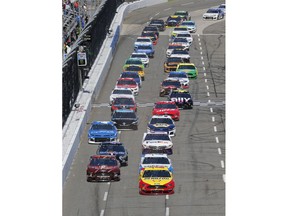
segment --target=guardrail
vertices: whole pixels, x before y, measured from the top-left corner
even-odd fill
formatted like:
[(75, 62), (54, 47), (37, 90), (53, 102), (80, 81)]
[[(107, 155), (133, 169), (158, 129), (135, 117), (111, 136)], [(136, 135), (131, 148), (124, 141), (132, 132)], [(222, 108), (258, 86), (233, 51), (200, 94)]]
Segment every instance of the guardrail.
[(108, 36), (107, 36), (95, 61), (88, 74), (89, 78), (84, 81), (83, 86), (77, 97), (76, 101), (77, 107), (73, 108), (63, 128), (62, 133), (63, 144), (62, 149), (62, 185), (64, 186), (67, 177), (75, 155), (79, 147), (81, 136), (83, 132), (92, 107), (92, 98), (97, 98), (110, 68), (116, 46), (121, 32), (123, 19), (127, 16), (127, 14), (134, 10), (145, 7), (168, 2), (168, 0), (142, 0), (130, 3), (125, 2), (117, 8), (117, 13), (114, 18), (110, 27), (112, 33)]

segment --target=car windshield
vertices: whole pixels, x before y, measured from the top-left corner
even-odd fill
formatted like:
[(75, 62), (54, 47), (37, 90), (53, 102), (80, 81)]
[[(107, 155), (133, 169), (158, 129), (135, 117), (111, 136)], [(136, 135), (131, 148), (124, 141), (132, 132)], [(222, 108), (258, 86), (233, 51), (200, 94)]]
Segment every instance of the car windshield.
[(131, 90), (127, 90), (123, 89), (124, 90), (119, 89), (115, 89), (113, 92), (113, 94), (127, 94), (132, 95), (132, 94)]
[(187, 28), (174, 28), (174, 31), (187, 31)]
[(175, 78), (173, 77), (182, 78), (187, 78), (187, 74), (186, 73), (182, 73), (178, 72), (180, 73), (170, 73), (168, 77), (169, 77), (173, 78), (171, 77)]
[(162, 20), (151, 20), (150, 24), (164, 24), (164, 21)]
[(176, 109), (177, 108), (176, 104), (156, 104), (155, 107), (157, 109)]
[(170, 164), (168, 158), (164, 157), (145, 157), (142, 163), (145, 164)]
[(187, 26), (191, 25), (195, 25), (195, 22), (191, 21), (185, 21), (180, 25), (189, 25)]
[(143, 69), (141, 67), (132, 65), (127, 67), (124, 69), (127, 71), (140, 71)]
[(157, 28), (152, 26), (147, 26), (142, 30), (145, 31), (157, 31)]
[(170, 173), (168, 172), (170, 171), (164, 170), (145, 170), (143, 174), (144, 179), (145, 178), (154, 177), (171, 177)]
[(162, 82), (162, 86), (172, 86), (170, 85), (177, 87), (181, 87), (181, 83), (178, 81), (177, 81), (166, 80)]
[(142, 36), (145, 37), (151, 37), (151, 40), (153, 40), (155, 36), (153, 32), (142, 32)]
[(175, 12), (174, 16), (175, 15), (185, 16), (188, 15), (187, 12), (182, 12), (178, 11), (180, 12)]
[(182, 62), (182, 59), (180, 58), (176, 58), (172, 57), (174, 58), (167, 58), (167, 62)]
[(186, 37), (191, 37), (191, 35), (187, 34), (177, 34), (177, 37), (183, 37), (188, 38)]
[(187, 43), (188, 42), (186, 38), (177, 38), (177, 37), (172, 41), (176, 43), (179, 42), (186, 42)]
[(209, 13), (218, 13), (218, 10), (216, 9), (210, 9), (206, 12)]
[(91, 130), (114, 130), (114, 126), (109, 124), (94, 124), (93, 126), (92, 124)]
[(172, 120), (169, 118), (152, 118), (150, 122), (150, 124), (155, 124), (160, 123), (165, 124), (163, 123), (168, 124), (173, 124)]
[(146, 134), (145, 140), (165, 140), (169, 141), (170, 140), (169, 138), (169, 134), (168, 136), (165, 132), (165, 134)]
[(169, 44), (168, 49), (183, 49), (183, 46), (179, 45), (180, 46), (176, 45), (170, 45)]
[(121, 74), (121, 78), (139, 78), (139, 77), (138, 73), (134, 72), (128, 73), (129, 72), (125, 72)]
[(169, 17), (167, 21), (169, 22), (174, 21), (178, 22), (179, 21), (182, 19), (179, 17)]
[(138, 42), (151, 42), (150, 38), (139, 38), (135, 41)]
[(146, 58), (148, 57), (144, 54), (132, 54), (131, 57), (136, 58)]
[(133, 112), (116, 112), (113, 114), (113, 118), (130, 118), (131, 120), (131, 118), (135, 119), (136, 118), (136, 114)]
[(134, 100), (131, 98), (115, 98), (114, 103), (114, 105), (119, 104), (134, 105)]
[(178, 68), (178, 69), (182, 70), (180, 69), (195, 69), (195, 66), (193, 65), (179, 65)]
[(149, 50), (153, 49), (149, 46), (146, 46), (140, 45), (136, 48), (141, 49), (145, 49), (143, 50), (147, 49)]
[(119, 80), (118, 83), (118, 85), (137, 85), (137, 83), (133, 80)]
[(117, 163), (116, 159), (100, 158), (92, 158), (90, 162), (90, 165), (93, 166), (104, 166), (102, 165), (111, 166), (116, 166), (117, 164)]
[(174, 49), (172, 52), (172, 54), (187, 54), (189, 53), (185, 50)]
[(219, 8), (224, 8), (225, 10), (226, 6), (224, 5), (220, 5)]
[(111, 144), (113, 145), (101, 145), (99, 148), (99, 153), (104, 152), (125, 152), (125, 150), (123, 146), (121, 145), (115, 145)]
[(138, 60), (135, 59), (131, 60), (127, 60), (125, 64), (141, 64), (142, 66), (142, 64), (141, 60)]

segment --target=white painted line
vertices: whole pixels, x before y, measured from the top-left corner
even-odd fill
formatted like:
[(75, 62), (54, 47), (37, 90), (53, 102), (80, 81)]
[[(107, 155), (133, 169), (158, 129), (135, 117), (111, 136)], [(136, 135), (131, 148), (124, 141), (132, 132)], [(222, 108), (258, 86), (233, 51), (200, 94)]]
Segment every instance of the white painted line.
[(205, 83), (207, 83), (207, 79), (205, 79)]
[(206, 76), (206, 73), (204, 73), (204, 76)]
[(181, 4), (181, 6), (190, 5), (190, 4), (194, 4), (194, 2), (188, 2), (190, 3), (185, 3)]
[(201, 50), (200, 54), (202, 55), (203, 54)]
[(223, 178), (224, 184), (226, 180), (225, 179), (225, 174), (223, 174)]
[(199, 42), (200, 47), (201, 46), (201, 42)]
[(160, 14), (161, 13), (159, 12), (154, 15), (156, 16)]
[(201, 60), (203, 60), (203, 56), (201, 56)]
[(209, 99), (208, 102), (209, 103), (212, 101)]
[(218, 127), (214, 126), (214, 132), (217, 132), (217, 128)]
[(101, 210), (100, 216), (104, 216), (104, 210)]
[(164, 9), (164, 11), (170, 10), (172, 8), (166, 8), (168, 9)]
[(166, 195), (166, 199), (168, 200), (169, 199), (169, 195)]
[(209, 90), (209, 86), (208, 85), (206, 86), (207, 90)]
[(218, 148), (218, 152), (221, 156), (222, 153), (220, 148)]
[(224, 168), (224, 162), (225, 161), (221, 160), (221, 167)]
[(206, 69), (204, 66), (203, 68), (204, 72)]
[(201, 37), (199, 36), (201, 35), (197, 34), (198, 37)]
[(150, 17), (150, 20), (154, 19), (152, 18), (154, 17)]
[(106, 201), (108, 196), (108, 192), (105, 192), (104, 196), (103, 201)]
[(202, 62), (203, 66), (205, 64), (203, 60)]
[(107, 183), (109, 186), (111, 182), (107, 182)]
[(210, 96), (210, 94), (211, 93), (207, 92), (207, 96)]
[(216, 121), (215, 120), (215, 117), (213, 115), (212, 117), (212, 122)]
[(200, 47), (200, 50), (202, 50), (202, 47)]
[(166, 211), (165, 216), (169, 216), (169, 207), (166, 207)]
[(213, 108), (211, 106), (210, 111), (211, 112), (213, 112)]
[(218, 137), (215, 137), (216, 143), (219, 143), (219, 141)]
[(198, 38), (198, 41), (200, 41), (200, 38)]

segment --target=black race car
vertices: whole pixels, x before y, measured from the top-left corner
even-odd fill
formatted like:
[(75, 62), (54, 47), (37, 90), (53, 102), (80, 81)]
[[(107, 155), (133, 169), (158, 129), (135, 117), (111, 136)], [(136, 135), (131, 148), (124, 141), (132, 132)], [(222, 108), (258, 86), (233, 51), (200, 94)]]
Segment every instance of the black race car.
[(114, 155), (119, 162), (120, 162), (121, 166), (125, 165), (126, 167), (128, 164), (128, 152), (126, 148), (124, 147), (123, 143), (119, 142), (105, 142), (101, 143), (96, 152), (97, 155)]
[(157, 35), (157, 38), (159, 38), (159, 29), (155, 26), (145, 26), (142, 32), (152, 32)]
[(174, 27), (179, 26), (182, 22), (182, 18), (179, 16), (178, 16), (172, 15), (174, 16), (169, 16), (166, 21), (166, 27)]
[(164, 20), (160, 19), (152, 19), (149, 24), (149, 26), (156, 26), (159, 30), (160, 31), (165, 31), (166, 29), (165, 23)]
[(118, 129), (127, 129), (125, 128), (136, 130), (138, 129), (138, 118), (133, 110), (123, 109), (121, 110), (116, 110), (113, 112), (111, 120), (117, 128)]
[(193, 107), (193, 100), (191, 94), (186, 90), (172, 90), (169, 95), (169, 99), (170, 101), (174, 101), (178, 107), (178, 108), (187, 109), (192, 109)]

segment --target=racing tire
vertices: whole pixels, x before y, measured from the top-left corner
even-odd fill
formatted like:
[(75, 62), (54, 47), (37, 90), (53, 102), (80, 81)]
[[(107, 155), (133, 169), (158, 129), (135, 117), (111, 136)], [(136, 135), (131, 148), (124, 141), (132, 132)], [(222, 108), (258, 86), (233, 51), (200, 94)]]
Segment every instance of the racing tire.
[(87, 179), (87, 182), (91, 182), (92, 181), (90, 177), (87, 177), (86, 181)]

